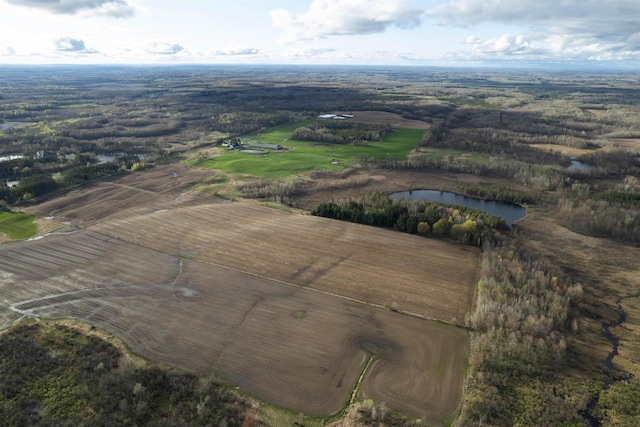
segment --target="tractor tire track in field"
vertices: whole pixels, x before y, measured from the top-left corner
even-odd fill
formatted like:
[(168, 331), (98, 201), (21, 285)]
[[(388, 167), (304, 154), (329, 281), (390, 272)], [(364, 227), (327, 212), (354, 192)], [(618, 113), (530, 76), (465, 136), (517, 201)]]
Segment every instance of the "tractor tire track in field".
[(19, 314), (23, 317), (38, 318), (38, 315), (34, 311), (58, 307), (62, 305), (72, 304), (78, 301), (89, 301), (93, 300), (100, 301), (111, 298), (141, 297), (145, 294), (150, 295), (152, 291), (165, 291), (169, 294), (175, 294), (177, 288), (172, 284), (167, 285), (141, 285), (92, 288), (82, 289), (34, 298), (14, 303), (8, 306), (9, 309)]

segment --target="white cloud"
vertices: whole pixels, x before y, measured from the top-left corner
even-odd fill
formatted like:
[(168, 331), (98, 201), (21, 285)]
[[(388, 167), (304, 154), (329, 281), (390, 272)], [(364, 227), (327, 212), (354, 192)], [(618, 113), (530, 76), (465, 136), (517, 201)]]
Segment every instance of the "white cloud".
[[(526, 37), (529, 41), (518, 42), (515, 36), (504, 36), (482, 43), (469, 39), (467, 43), (473, 44), (475, 53), (503, 53), (538, 54), (546, 53), (550, 55), (587, 59), (606, 58), (602, 53), (608, 52), (610, 57), (623, 59), (638, 55), (640, 48), (639, 24), (640, 20), (640, 1), (624, 0), (536, 0), (535, 2), (527, 0), (453, 0), (435, 7), (426, 12), (425, 16), (437, 19), (441, 24), (466, 27), (487, 23), (495, 23), (526, 26)], [(536, 49), (531, 48), (534, 40), (541, 47)]]
[(67, 37), (63, 37), (56, 40), (54, 40), (55, 50), (59, 52), (69, 53), (92, 54), (98, 53), (96, 50), (86, 47), (84, 40)]
[(422, 11), (413, 8), (407, 0), (313, 0), (307, 11), (303, 14), (294, 15), (287, 10), (277, 10), (271, 11), (273, 26), (285, 30), (287, 41), (310, 40), (339, 35), (353, 35), (379, 33), (390, 27), (409, 28), (419, 25)]
[(287, 57), (298, 58), (308, 58), (324, 56), (335, 53), (337, 49), (329, 48), (323, 48), (305, 47), (303, 48), (290, 49), (287, 53)]
[(467, 36), (464, 43), (469, 44), (476, 44), (481, 42), (481, 39), (474, 35), (471, 35)]
[(250, 47), (243, 47), (239, 48), (233, 48), (221, 50), (218, 50), (211, 52), (211, 55), (216, 56), (234, 56), (253, 55), (257, 55), (261, 53), (259, 49), (254, 48)]
[(12, 56), (16, 54), (15, 50), (12, 48), (8, 46), (4, 46), (6, 47), (0, 48), (0, 56)]
[(505, 34), (499, 37), (485, 41), (483, 41), (474, 36), (472, 39), (467, 38), (467, 41), (473, 44), (473, 52), (479, 54), (517, 55), (528, 55), (545, 53), (545, 50), (536, 48), (528, 39), (521, 35)]
[(12, 5), (34, 8), (57, 14), (74, 15), (80, 13), (86, 13), (90, 15), (107, 16), (117, 18), (123, 18), (133, 16), (135, 10), (129, 0), (2, 0)]
[(153, 42), (146, 47), (146, 52), (150, 54), (157, 55), (175, 55), (183, 51), (184, 51), (184, 47), (179, 44), (174, 44), (163, 42)]
[[(612, 30), (625, 32), (632, 29), (638, 30), (638, 16), (640, 16), (640, 2), (625, 0), (538, 0), (534, 2), (527, 0), (454, 0), (445, 4), (437, 6), (427, 12), (428, 16), (439, 18), (443, 24), (466, 26), (487, 22), (516, 23), (530, 23), (553, 22), (561, 23), (568, 28), (574, 27), (579, 30), (584, 29), (584, 24), (588, 22), (599, 28), (608, 28)], [(613, 23), (617, 24), (614, 28), (609, 27)]]
[(631, 50), (640, 50), (640, 31), (632, 34), (628, 37), (626, 41), (627, 43), (627, 47)]

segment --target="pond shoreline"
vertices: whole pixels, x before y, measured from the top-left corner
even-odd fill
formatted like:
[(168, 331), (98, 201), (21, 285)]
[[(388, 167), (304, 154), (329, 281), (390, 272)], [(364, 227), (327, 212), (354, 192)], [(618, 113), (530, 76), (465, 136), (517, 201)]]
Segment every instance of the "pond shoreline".
[(502, 217), (505, 221), (507, 226), (512, 229), (515, 222), (525, 217), (526, 213), (526, 208), (520, 205), (504, 201), (484, 199), (469, 197), (464, 195), (446, 191), (423, 189), (415, 189), (401, 192), (396, 192), (389, 195), (390, 199), (419, 200), (423, 200), (431, 202), (459, 205), (480, 210), (495, 215)]

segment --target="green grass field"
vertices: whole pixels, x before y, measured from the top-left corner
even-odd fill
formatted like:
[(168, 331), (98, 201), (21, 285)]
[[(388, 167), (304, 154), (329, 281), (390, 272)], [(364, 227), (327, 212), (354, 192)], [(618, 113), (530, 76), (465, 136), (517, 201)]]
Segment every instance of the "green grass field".
[(20, 212), (0, 211), (0, 233), (6, 235), (9, 239), (16, 240), (26, 239), (32, 237), (37, 233), (38, 227), (33, 221), (35, 217)]
[(237, 151), (229, 151), (216, 158), (197, 162), (194, 166), (222, 170), (227, 172), (279, 179), (319, 169), (338, 170), (347, 167), (364, 157), (375, 158), (404, 159), (412, 149), (416, 147), (425, 130), (407, 129), (398, 129), (386, 137), (382, 142), (361, 146), (337, 144), (323, 144), (287, 139), (296, 128), (309, 124), (313, 121), (305, 121), (276, 128), (271, 131), (249, 137), (248, 139), (263, 143), (280, 144), (286, 149), (282, 151), (269, 150), (267, 154), (260, 155), (244, 153)]

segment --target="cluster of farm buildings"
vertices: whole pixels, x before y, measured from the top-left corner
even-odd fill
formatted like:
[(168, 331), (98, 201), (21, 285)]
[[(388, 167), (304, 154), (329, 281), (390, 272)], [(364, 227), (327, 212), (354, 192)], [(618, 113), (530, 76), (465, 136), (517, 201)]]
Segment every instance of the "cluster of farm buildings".
[(283, 149), (282, 145), (278, 144), (270, 144), (255, 142), (244, 143), (240, 141), (234, 141), (232, 142), (223, 142), (221, 145), (228, 148), (230, 150), (238, 149), (238, 150), (250, 148), (261, 149), (281, 150)]
[(343, 120), (354, 117), (354, 115), (350, 114), (323, 114), (318, 116), (318, 118), (328, 119)]

